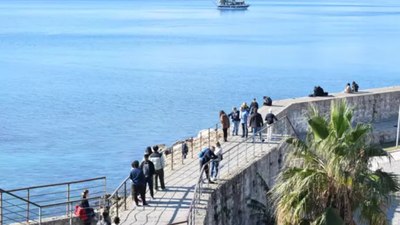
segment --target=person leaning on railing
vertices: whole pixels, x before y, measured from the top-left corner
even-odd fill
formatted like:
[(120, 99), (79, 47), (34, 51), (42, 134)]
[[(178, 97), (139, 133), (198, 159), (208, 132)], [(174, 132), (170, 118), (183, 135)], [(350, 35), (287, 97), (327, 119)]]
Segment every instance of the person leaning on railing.
[(204, 172), (209, 183), (214, 183), (210, 178), (209, 164), (210, 160), (219, 158), (214, 154), (215, 148), (214, 146), (209, 147), (211, 148), (206, 147), (201, 150), (198, 155), (199, 157), (200, 169), (200, 173), (201, 171), (200, 177), (202, 177), (202, 169), (204, 165)]

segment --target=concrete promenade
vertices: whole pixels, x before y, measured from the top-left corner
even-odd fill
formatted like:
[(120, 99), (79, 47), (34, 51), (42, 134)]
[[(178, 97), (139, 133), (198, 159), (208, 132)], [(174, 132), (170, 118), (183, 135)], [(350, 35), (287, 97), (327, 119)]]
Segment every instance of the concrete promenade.
[[(195, 149), (193, 158), (189, 154), (183, 165), (175, 165), (172, 171), (168, 165), (165, 171), (166, 190), (162, 191), (156, 191), (154, 200), (150, 200), (150, 196), (146, 195), (150, 206), (143, 207), (141, 206), (137, 207), (129, 200), (128, 209), (119, 214), (123, 225), (134, 224), (159, 224), (161, 225), (179, 223), (186, 223), (195, 185), (199, 175), (199, 164), (197, 154), (200, 149)], [(220, 183), (235, 175), (239, 171), (251, 164), (256, 159), (263, 155), (279, 144), (279, 138), (276, 142), (262, 143), (257, 139), (256, 143), (253, 145), (250, 140), (246, 140), (248, 144), (241, 144), (237, 147), (238, 143), (243, 142), (244, 139), (239, 136), (228, 136), (228, 142), (221, 144), (224, 152), (230, 149), (229, 153), (224, 155), (224, 159), (220, 165), (220, 179), (214, 184), (205, 184), (206, 190), (210, 191), (218, 187)], [(352, 94), (337, 93), (332, 97), (306, 97), (274, 101), (273, 112), (277, 115), (291, 104), (317, 101), (323, 99), (325, 100), (350, 96), (363, 95), (367, 95), (373, 93), (383, 93), (393, 91), (400, 91), (400, 87), (385, 88), (361, 91), (360, 93)], [(200, 206), (206, 208), (207, 202), (209, 195), (205, 193), (202, 197)], [(399, 209), (393, 208), (393, 221), (399, 221)], [(397, 172), (400, 171), (400, 161), (396, 161), (396, 166), (392, 169)], [(260, 112), (264, 117), (268, 110), (266, 107), (261, 107)], [(241, 135), (241, 129), (238, 134)], [(400, 223), (396, 222), (396, 225)], [(388, 169), (389, 167), (385, 164)]]
[[(184, 160), (186, 164), (172, 171), (168, 169), (166, 171), (166, 190), (156, 192), (154, 200), (147, 200), (150, 206), (142, 207), (137, 207), (131, 202), (128, 204), (132, 207), (120, 215), (123, 224), (158, 224), (162, 225), (186, 221), (193, 195), (194, 187), (199, 176), (199, 163), (197, 157)], [(260, 156), (263, 151), (268, 151), (273, 144), (261, 143), (260, 142), (255, 145), (255, 150), (249, 142), (246, 162), (246, 150), (234, 148), (222, 161), (220, 165), (220, 181), (217, 180), (215, 184), (205, 184), (210, 188), (217, 188), (219, 182), (228, 178), (228, 167), (231, 174), (239, 168), (244, 167), (254, 159)], [(238, 143), (242, 138), (238, 136), (233, 137), (229, 137), (229, 142), (222, 145), (223, 149), (228, 149)], [(206, 206), (206, 200), (208, 195), (203, 195), (202, 203)], [(151, 198), (147, 194), (147, 199)], [(238, 154), (239, 150), (243, 153)]]

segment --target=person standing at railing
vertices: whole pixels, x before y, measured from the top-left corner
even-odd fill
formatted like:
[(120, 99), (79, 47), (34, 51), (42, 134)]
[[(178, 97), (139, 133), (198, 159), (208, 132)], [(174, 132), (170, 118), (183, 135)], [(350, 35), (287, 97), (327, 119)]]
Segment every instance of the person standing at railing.
[(257, 134), (258, 133), (259, 133), (260, 139), (261, 142), (265, 141), (262, 138), (261, 129), (264, 124), (263, 121), (263, 119), (260, 113), (258, 113), (258, 108), (254, 108), (254, 112), (250, 117), (249, 123), (252, 128), (253, 132), (253, 143), (255, 142), (255, 138)]
[(148, 205), (146, 201), (145, 194), (145, 177), (142, 170), (139, 167), (139, 161), (135, 160), (132, 164), (132, 169), (130, 173), (130, 178), (132, 182), (132, 197), (136, 204), (136, 206), (140, 206), (139, 205), (138, 195), (140, 195), (143, 203), (143, 206)]
[[(201, 174), (200, 173), (201, 180), (203, 175), (202, 173), (203, 171), (206, 175), (206, 177), (209, 183), (214, 183), (210, 178), (209, 164), (210, 160), (219, 158), (214, 154), (215, 148), (214, 146), (209, 147), (211, 148), (206, 147), (202, 149), (199, 153), (200, 170)], [(203, 166), (204, 166), (204, 170), (202, 171)]]
[(90, 207), (88, 197), (89, 199), (89, 190), (84, 190), (82, 194), (82, 199), (80, 205), (80, 207), (84, 209), (86, 215), (85, 218), (81, 218), (83, 219), (83, 224), (86, 225), (91, 225), (93, 219), (95, 215), (93, 208)]
[(247, 125), (249, 112), (247, 107), (243, 107), (243, 105), (242, 104), (240, 115), (240, 121), (242, 128), (242, 137), (246, 137), (247, 139), (248, 135), (248, 129)]
[[(144, 174), (145, 178), (145, 186), (147, 186), (148, 185), (150, 193), (152, 199), (154, 199), (153, 179), (153, 177), (154, 173), (155, 175), (155, 168), (153, 162), (152, 163), (149, 159), (149, 155), (145, 153), (144, 158), (144, 159), (140, 165), (140, 167), (142, 170)], [(145, 188), (146, 190), (146, 187)]]
[(187, 140), (183, 142), (182, 143), (181, 148), (182, 158), (185, 159), (186, 159), (187, 155), (189, 151), (188, 145), (187, 144)]
[(149, 157), (151, 162), (152, 161), (153, 162), (155, 169), (155, 177), (154, 175), (155, 183), (155, 189), (158, 190), (158, 180), (159, 178), (161, 189), (164, 190), (165, 188), (164, 177), (164, 173), (165, 161), (164, 154), (158, 152), (158, 146), (156, 145), (154, 146), (153, 147), (153, 152)]
[(232, 136), (237, 135), (238, 135), (239, 126), (240, 122), (240, 112), (236, 109), (238, 108), (234, 107), (231, 113), (228, 115), (231, 119), (234, 126), (233, 125)]
[(278, 121), (277, 117), (272, 113), (272, 109), (269, 109), (269, 113), (266, 115), (265, 120), (268, 126), (267, 133), (267, 140), (270, 141), (271, 141), (272, 137), (272, 124), (276, 121)]
[(220, 118), (221, 125), (222, 125), (224, 140), (224, 142), (227, 142), (228, 130), (230, 126), (229, 118), (228, 117), (224, 111), (222, 109), (219, 114)]
[(217, 179), (219, 170), (219, 164), (221, 160), (222, 162), (223, 156), (223, 151), (220, 143), (218, 142), (217, 141), (215, 150), (214, 154), (218, 157), (212, 161), (211, 176), (212, 181), (215, 181)]

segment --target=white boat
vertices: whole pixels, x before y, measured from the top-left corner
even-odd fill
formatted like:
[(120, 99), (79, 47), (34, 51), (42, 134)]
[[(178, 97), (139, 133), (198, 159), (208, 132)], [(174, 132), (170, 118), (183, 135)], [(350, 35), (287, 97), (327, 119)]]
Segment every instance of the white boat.
[(239, 1), (231, 0), (219, 0), (217, 4), (218, 9), (222, 10), (229, 9), (247, 9), (250, 5), (245, 3), (245, 1), (243, 0)]

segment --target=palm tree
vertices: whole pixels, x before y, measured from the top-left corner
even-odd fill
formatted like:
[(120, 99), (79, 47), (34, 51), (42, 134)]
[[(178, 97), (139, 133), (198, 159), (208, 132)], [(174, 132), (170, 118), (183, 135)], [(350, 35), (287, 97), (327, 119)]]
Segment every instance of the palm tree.
[(320, 115), (315, 107), (311, 108), (308, 120), (309, 130), (305, 141), (295, 138), (290, 138), (286, 141), (294, 148), (285, 159), (285, 167), (278, 176), (277, 182), (270, 192), (274, 203), (275, 217), (279, 225), (339, 225), (343, 224), (350, 225), (358, 224), (375, 225), (382, 225), (387, 224), (386, 211), (390, 201), (390, 194), (400, 189), (398, 179), (395, 174), (385, 172), (379, 169), (372, 171), (370, 164), (373, 157), (389, 157), (389, 154), (380, 147), (370, 144), (370, 137), (371, 125), (362, 124), (352, 125), (352, 111), (344, 100), (332, 102), (330, 119), (326, 119)]

